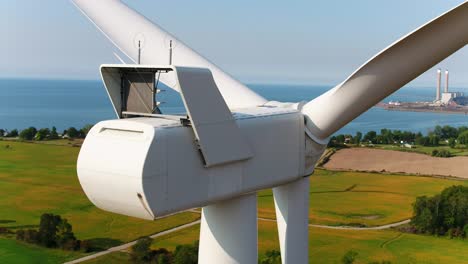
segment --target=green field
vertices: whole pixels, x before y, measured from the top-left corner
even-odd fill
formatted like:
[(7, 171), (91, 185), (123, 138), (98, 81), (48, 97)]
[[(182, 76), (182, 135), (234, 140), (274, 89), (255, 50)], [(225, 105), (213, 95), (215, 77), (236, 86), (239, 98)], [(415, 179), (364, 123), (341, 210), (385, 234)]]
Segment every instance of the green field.
[[(155, 221), (146, 221), (105, 212), (96, 208), (85, 196), (79, 184), (76, 174), (76, 161), (79, 149), (75, 147), (0, 141), (0, 226), (5, 226), (12, 229), (37, 227), (40, 215), (47, 212), (61, 215), (69, 220), (78, 239), (90, 239), (96, 247), (106, 248), (137, 239), (141, 236), (155, 233), (199, 219), (199, 214), (193, 213), (184, 213)], [(13, 250), (15, 244), (11, 244), (0, 252), (0, 260), (4, 260), (8, 263), (26, 263), (16, 258), (20, 251), (22, 255), (28, 255), (30, 250), (19, 250), (24, 248), (19, 246), (18, 250)], [(49, 255), (46, 259), (52, 259), (59, 257), (71, 260), (61, 252), (44, 250), (43, 254)], [(43, 249), (37, 248), (38, 252)]]
[[(374, 226), (397, 222), (410, 218), (412, 214), (412, 204), (417, 196), (426, 195), (432, 195), (439, 192), (448, 186), (463, 184), (468, 186), (468, 181), (447, 180), (428, 177), (393, 175), (388, 175), (373, 173), (343, 172), (320, 170), (316, 170), (310, 181), (311, 186), (310, 199), (310, 208), (309, 222), (314, 224), (341, 225), (358, 224), (368, 226)], [(275, 219), (275, 213), (272, 193), (269, 189), (259, 193), (258, 207), (259, 207), (259, 217)]]
[[(421, 235), (405, 234), (392, 230), (362, 230), (358, 231), (346, 230), (334, 230), (319, 228), (309, 228), (309, 263), (340, 263), (341, 257), (349, 250), (354, 250), (359, 254), (355, 263), (368, 263), (372, 261), (378, 261), (387, 260), (393, 263), (456, 263), (460, 264), (468, 263), (468, 241)], [(162, 248), (174, 250), (176, 245), (193, 243), (199, 236), (199, 226), (195, 226), (157, 239), (153, 243), (153, 249)], [(275, 249), (279, 250), (276, 224), (271, 222), (259, 221), (259, 256), (264, 255), (267, 250)], [(129, 261), (129, 254), (122, 252), (117, 252), (85, 263), (124, 263)]]
[[(37, 227), (40, 215), (46, 212), (60, 214), (71, 222), (76, 236), (80, 239), (90, 239), (97, 245), (103, 248), (113, 246), (199, 219), (200, 215), (196, 213), (185, 213), (151, 222), (104, 212), (93, 206), (84, 195), (76, 177), (76, 160), (80, 148), (70, 146), (66, 141), (59, 142), (62, 146), (4, 141), (0, 141), (0, 226), (6, 226), (12, 229)], [(449, 186), (461, 184), (468, 185), (468, 181), (445, 180), (437, 178), (350, 172), (335, 172), (318, 169), (310, 180), (311, 185), (310, 208), (310, 223), (326, 225), (342, 225), (357, 224), (371, 226), (397, 222), (411, 217), (411, 204), (417, 196), (434, 194)], [(381, 231), (351, 231), (310, 228), (310, 251), (311, 263), (336, 263), (346, 251), (352, 248), (360, 253), (359, 259), (362, 264), (372, 260), (390, 259), (393, 263), (459, 263), (468, 258), (468, 242), (435, 237), (404, 234), (389, 230)], [(58, 250), (51, 250), (17, 242), (11, 237), (0, 237), (0, 263), (57, 263), (77, 258), (83, 254)], [(191, 243), (198, 238), (198, 225), (157, 239), (153, 246), (173, 249), (177, 244)], [(259, 239), (260, 255), (270, 249), (278, 248), (276, 229), (276, 223), (261, 221), (259, 225)], [(272, 191), (267, 190), (259, 193), (259, 217), (275, 219)], [(99, 258), (90, 263), (124, 263), (129, 258), (126, 252), (119, 252)]]
[(24, 243), (18, 242), (14, 240), (0, 237), (0, 263), (29, 263), (33, 264), (38, 263), (61, 263), (67, 260), (75, 259), (84, 255), (79, 253), (78, 253), (59, 250), (47, 249), (42, 248), (37, 246)]

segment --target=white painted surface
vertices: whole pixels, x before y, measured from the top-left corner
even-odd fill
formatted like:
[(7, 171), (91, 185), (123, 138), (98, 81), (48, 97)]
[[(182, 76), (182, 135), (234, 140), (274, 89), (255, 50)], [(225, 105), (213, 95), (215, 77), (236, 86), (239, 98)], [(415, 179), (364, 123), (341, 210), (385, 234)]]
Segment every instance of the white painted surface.
[(224, 164), (248, 159), (254, 157), (251, 150), (235, 121), (232, 114), (220, 93), (214, 81), (211, 73), (208, 69), (181, 67), (176, 67), (176, 73), (183, 101), (190, 119), (191, 124), (207, 167), (217, 166)]
[(274, 188), (273, 190), (279, 238), (282, 260), (282, 264), (304, 264), (308, 263), (308, 228), (309, 196), (309, 192), (310, 188), (309, 177), (304, 177), (294, 182)]
[[(163, 65), (169, 63), (169, 43), (172, 39), (174, 49), (173, 50), (172, 65), (182, 66), (208, 68), (213, 74), (216, 84), (230, 109), (249, 107), (261, 105), (267, 102), (266, 100), (226, 73), (209, 61), (187, 46), (175, 37), (127, 6), (119, 0), (73, 0), (73, 2), (110, 41), (134, 62), (137, 63), (138, 57), (138, 43), (140, 40), (141, 46), (141, 64), (148, 64)], [(168, 86), (177, 90), (175, 76), (172, 74), (162, 76), (161, 81)]]
[(258, 260), (258, 249), (257, 242), (258, 238), (257, 219), (257, 197), (256, 193), (251, 193), (234, 199), (220, 202), (207, 206), (202, 209), (202, 216), (200, 230), (199, 258), (198, 263), (211, 264), (256, 264)]
[(468, 0), (464, 3), (418, 29), (382, 51), (366, 63), (342, 83), (326, 93), (310, 102), (303, 107), (303, 112), (308, 118), (307, 126), (314, 136), (322, 140), (326, 139), (341, 128), (380, 101), (464, 46), (468, 43)]
[(133, 118), (100, 122), (90, 131), (81, 149), (78, 160), (78, 174), (81, 185), (92, 202), (102, 209), (117, 213), (148, 219), (196, 207), (200, 207), (255, 191), (278, 186), (301, 178), (305, 173), (305, 145), (304, 122), (302, 114), (296, 110), (270, 107), (244, 109), (233, 114), (240, 131), (250, 145), (254, 156), (249, 160), (206, 168), (203, 164), (194, 141), (192, 127), (183, 127), (180, 123), (172, 119), (156, 118)]

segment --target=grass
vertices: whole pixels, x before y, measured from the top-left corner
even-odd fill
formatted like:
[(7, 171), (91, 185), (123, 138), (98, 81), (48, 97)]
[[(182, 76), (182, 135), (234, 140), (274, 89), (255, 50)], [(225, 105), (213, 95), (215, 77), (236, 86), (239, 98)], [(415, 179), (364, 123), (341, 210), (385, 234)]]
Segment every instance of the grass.
[[(334, 230), (310, 227), (309, 232), (309, 263), (340, 263), (341, 257), (349, 250), (354, 250), (359, 254), (355, 263), (368, 263), (372, 261), (378, 261), (387, 260), (393, 263), (468, 263), (468, 241), (459, 240), (451, 240), (447, 238), (421, 235), (405, 234), (392, 230), (367, 230), (363, 231), (345, 230)], [(199, 226), (195, 226), (155, 239), (152, 248), (163, 248), (174, 250), (177, 245), (184, 244), (190, 244), (199, 238)], [(277, 234), (276, 223), (259, 221), (259, 255), (263, 256), (267, 250), (279, 249)], [(130, 254), (123, 252), (118, 252), (97, 259), (89, 263), (123, 263), (128, 263)]]
[[(449, 186), (461, 184), (468, 186), (468, 181), (449, 180), (427, 177), (388, 175), (373, 173), (344, 172), (321, 170), (317, 169), (315, 173), (310, 179), (310, 207), (309, 222), (314, 224), (337, 225), (361, 224), (367, 226), (374, 226), (397, 222), (410, 218), (412, 214), (412, 204), (417, 196), (432, 195), (439, 192)], [(260, 191), (258, 201), (259, 217), (275, 219), (275, 212), (271, 190)]]
[(115, 253), (108, 254), (98, 258), (84, 262), (82, 263), (91, 264), (112, 264), (121, 263), (119, 264), (126, 263), (131, 263), (130, 257), (128, 253), (124, 252), (113, 252)]
[(20, 263), (26, 263), (37, 264), (42, 263), (61, 263), (67, 260), (74, 259), (79, 257), (84, 254), (51, 249), (45, 249), (37, 246), (15, 241), (15, 240), (0, 237), (0, 257), (1, 263), (7, 263), (11, 264)]
[[(36, 228), (39, 222), (40, 215), (47, 212), (61, 215), (69, 220), (72, 225), (76, 236), (80, 239), (90, 239), (97, 247), (106, 248), (137, 239), (142, 236), (155, 233), (199, 219), (199, 214), (193, 213), (183, 213), (154, 221), (147, 221), (105, 212), (95, 207), (87, 198), (80, 187), (76, 173), (76, 161), (79, 148), (46, 144), (33, 144), (29, 143), (0, 141), (0, 226), (6, 226), (13, 230), (21, 228)], [(0, 260), (6, 255), (22, 251), (10, 249), (16, 244), (12, 244), (7, 251), (0, 251)], [(52, 251), (44, 250), (52, 260), (58, 251)]]

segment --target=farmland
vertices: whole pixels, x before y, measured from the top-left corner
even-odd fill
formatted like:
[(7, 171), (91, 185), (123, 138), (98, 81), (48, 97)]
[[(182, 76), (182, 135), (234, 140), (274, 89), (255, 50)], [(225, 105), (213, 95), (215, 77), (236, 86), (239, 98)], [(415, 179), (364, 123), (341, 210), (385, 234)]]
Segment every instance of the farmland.
[[(309, 257), (310, 263), (340, 263), (341, 258), (347, 251), (353, 250), (359, 253), (356, 263), (366, 263), (385, 260), (395, 263), (468, 263), (468, 253), (466, 249), (468, 245), (468, 241), (421, 235), (405, 234), (392, 230), (334, 230), (311, 227), (309, 231)], [(199, 226), (195, 226), (157, 239), (153, 242), (152, 248), (166, 248), (173, 251), (175, 246), (181, 244), (189, 244), (198, 239)], [(277, 233), (276, 224), (272, 222), (259, 221), (259, 255), (263, 255), (268, 250), (275, 249), (279, 250), (277, 239)], [(129, 255), (124, 252), (118, 252), (85, 263), (121, 263), (129, 260)]]
[[(37, 228), (40, 215), (45, 212), (59, 214), (68, 219), (73, 226), (73, 230), (79, 239), (90, 239), (94, 244), (103, 249), (134, 240), (142, 236), (155, 233), (199, 219), (200, 214), (188, 212), (151, 222), (104, 212), (91, 204), (82, 191), (76, 176), (75, 165), (79, 149), (64, 141), (60, 145), (23, 143), (10, 141), (0, 141), (0, 225), (15, 230), (22, 228)], [(468, 186), (468, 181), (463, 181), (424, 177), (371, 173), (343, 172), (317, 170), (310, 179), (311, 186), (309, 223), (324, 225), (345, 225), (376, 226), (400, 221), (411, 217), (411, 204), (417, 196), (434, 194), (449, 186), (463, 184)], [(395, 263), (425, 262), (430, 263), (459, 263), (468, 258), (467, 248), (468, 242), (428, 236), (405, 234), (392, 230), (357, 230), (334, 230), (310, 227), (310, 259), (317, 263), (336, 263), (347, 250), (353, 249), (359, 253), (358, 260), (362, 264), (374, 260), (389, 260)], [(15, 241), (14, 235), (0, 236), (0, 260), (7, 263), (57, 263), (81, 257), (83, 253), (47, 249)], [(155, 239), (154, 248), (165, 247), (172, 250), (178, 244), (191, 243), (198, 238), (198, 225)], [(264, 254), (266, 250), (278, 248), (275, 222), (259, 221), (259, 242), (260, 254)], [(274, 206), (271, 190), (265, 190), (258, 193), (259, 217), (275, 219)], [(128, 259), (128, 253), (118, 252), (97, 259), (88, 263), (121, 263)]]
[[(105, 212), (96, 208), (86, 197), (79, 184), (76, 174), (76, 161), (79, 149), (75, 147), (0, 141), (0, 214), (0, 225), (15, 230), (21, 228), (33, 228), (38, 226), (40, 215), (47, 212), (61, 215), (69, 220), (72, 224), (75, 235), (80, 239), (90, 239), (97, 248), (106, 248), (134, 240), (141, 236), (155, 233), (199, 219), (199, 214), (191, 213), (184, 213), (151, 222)], [(41, 251), (49, 257), (42, 259), (57, 259), (58, 262), (74, 258), (68, 254), (57, 251), (34, 248), (35, 251)], [(25, 248), (22, 244), (9, 243), (7, 247), (0, 247), (4, 250), (0, 252), (0, 259), (5, 260), (6, 257), (16, 259), (14, 247)], [(27, 256), (31, 250), (16, 250)], [(2, 240), (2, 244), (7, 243), (6, 239)]]

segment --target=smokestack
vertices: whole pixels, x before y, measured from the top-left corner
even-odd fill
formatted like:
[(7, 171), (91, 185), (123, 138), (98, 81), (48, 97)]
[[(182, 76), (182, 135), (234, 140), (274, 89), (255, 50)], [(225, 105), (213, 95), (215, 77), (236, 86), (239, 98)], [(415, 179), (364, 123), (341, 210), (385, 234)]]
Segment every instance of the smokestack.
[(438, 69), (437, 72), (437, 86), (436, 101), (440, 101), (441, 97), (441, 69)]
[(447, 69), (445, 72), (446, 81), (445, 79), (446, 83), (445, 81), (445, 88), (444, 92), (447, 93), (449, 92), (449, 72)]

